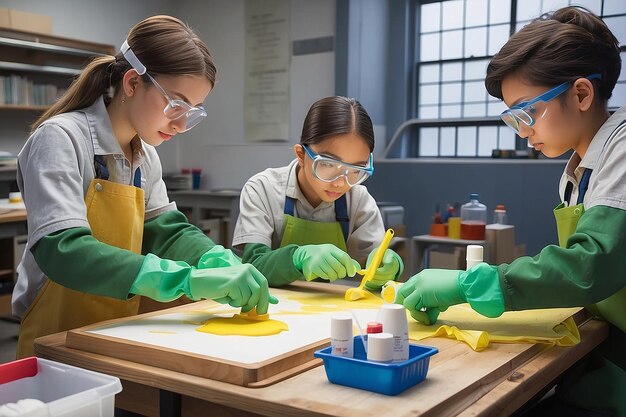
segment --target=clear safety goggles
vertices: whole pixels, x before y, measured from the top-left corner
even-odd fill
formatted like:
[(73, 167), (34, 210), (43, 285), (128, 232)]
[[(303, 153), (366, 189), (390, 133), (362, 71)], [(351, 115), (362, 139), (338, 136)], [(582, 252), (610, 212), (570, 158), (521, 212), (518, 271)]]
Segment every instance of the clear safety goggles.
[[(536, 120), (545, 116), (547, 109), (547, 103), (569, 89), (573, 81), (567, 81), (528, 101), (522, 102), (502, 112), (500, 116), (503, 121), (519, 135), (520, 133), (520, 122), (528, 126), (533, 126)], [(601, 75), (597, 73), (586, 77), (589, 80), (600, 79)]]
[(369, 176), (373, 175), (373, 157), (370, 152), (368, 163), (366, 167), (350, 164), (328, 157), (319, 155), (312, 151), (308, 145), (302, 145), (306, 152), (313, 162), (313, 174), (319, 179), (325, 182), (332, 182), (343, 176), (348, 184), (352, 186), (359, 184), (366, 180)]
[(203, 120), (207, 115), (206, 111), (203, 106), (193, 106), (182, 100), (176, 99), (172, 99), (153, 77), (147, 73), (146, 67), (142, 64), (129, 46), (127, 40), (125, 40), (120, 50), (125, 58), (140, 76), (146, 75), (167, 101), (167, 104), (163, 110), (164, 115), (171, 120), (177, 120), (185, 117), (186, 122), (185, 129), (181, 133), (190, 130)]

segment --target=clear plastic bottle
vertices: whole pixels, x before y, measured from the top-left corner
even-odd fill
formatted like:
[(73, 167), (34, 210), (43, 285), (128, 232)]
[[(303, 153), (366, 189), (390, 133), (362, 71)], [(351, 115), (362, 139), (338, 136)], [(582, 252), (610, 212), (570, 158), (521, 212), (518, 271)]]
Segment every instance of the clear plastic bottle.
[(485, 240), (485, 229), (487, 217), (487, 210), (485, 205), (479, 202), (477, 193), (473, 193), (469, 196), (471, 201), (461, 206), (461, 239), (472, 240)]
[(507, 216), (505, 206), (501, 204), (499, 204), (494, 211), (493, 223), (496, 224), (503, 224), (503, 225), (507, 224)]

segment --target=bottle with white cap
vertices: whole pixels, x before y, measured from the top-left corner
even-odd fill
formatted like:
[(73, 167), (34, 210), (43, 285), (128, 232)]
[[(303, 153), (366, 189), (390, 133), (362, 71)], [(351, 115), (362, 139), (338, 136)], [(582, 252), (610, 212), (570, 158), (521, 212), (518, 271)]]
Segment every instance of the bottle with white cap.
[(383, 333), (391, 333), (393, 336), (393, 361), (403, 361), (408, 360), (409, 354), (408, 323), (406, 313), (406, 309), (401, 304), (384, 304), (379, 308), (377, 321), (383, 324)]
[(352, 358), (354, 354), (353, 347), (353, 331), (352, 316), (342, 314), (331, 317), (331, 354), (333, 355)]
[(391, 362), (393, 359), (393, 348), (394, 338), (393, 334), (381, 332), (382, 333), (372, 333), (368, 335), (367, 361), (384, 362)]
[(482, 262), (483, 262), (483, 246), (479, 245), (468, 245), (466, 251), (466, 270), (470, 269), (474, 266)]

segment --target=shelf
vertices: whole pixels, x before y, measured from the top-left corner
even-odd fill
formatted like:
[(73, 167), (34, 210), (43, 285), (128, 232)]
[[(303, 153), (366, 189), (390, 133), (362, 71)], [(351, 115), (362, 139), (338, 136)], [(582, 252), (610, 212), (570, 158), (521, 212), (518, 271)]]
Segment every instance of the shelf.
[(0, 45), (4, 45), (9, 46), (34, 50), (50, 52), (67, 55), (71, 55), (83, 57), (88, 57), (104, 55), (102, 52), (72, 47), (49, 44), (36, 41), (23, 40), (10, 38), (0, 37)]
[(4, 104), (0, 104), (0, 110), (8, 110), (29, 111), (43, 111), (47, 110), (50, 106), (36, 106), (32, 105), (28, 106), (22, 105)]
[(0, 61), (0, 70), (4, 70), (24, 72), (36, 72), (52, 74), (69, 75), (73, 76), (81, 73), (81, 69), (77, 69), (61, 67), (46, 65), (37, 65), (22, 63), (10, 62), (4, 61)]
[(60, 55), (70, 55), (82, 57), (90, 57), (95, 55), (114, 54), (116, 49), (111, 45), (95, 42), (66, 38), (52, 35), (38, 34), (7, 29), (2, 29), (0, 32), (0, 46), (4, 46), (19, 49), (28, 49), (37, 51), (48, 52)]
[(15, 272), (11, 269), (0, 269), (0, 278), (9, 275), (11, 275)]

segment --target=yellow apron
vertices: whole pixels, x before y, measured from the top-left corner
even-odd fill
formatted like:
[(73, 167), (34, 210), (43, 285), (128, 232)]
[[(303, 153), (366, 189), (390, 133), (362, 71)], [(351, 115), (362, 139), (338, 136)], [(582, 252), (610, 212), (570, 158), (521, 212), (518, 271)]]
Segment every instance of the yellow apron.
[[(346, 239), (347, 241), (347, 210), (345, 204), (345, 195), (335, 202), (336, 217), (338, 221), (334, 222), (320, 222), (297, 218), (293, 215), (294, 213), (293, 208), (296, 200), (290, 197), (286, 197), (285, 201), (284, 218), (284, 229), (280, 245), (282, 247), (291, 244), (303, 245), (316, 244), (333, 244), (347, 253)], [(342, 228), (342, 220), (345, 222)]]
[[(38, 337), (75, 328), (106, 320), (138, 314), (140, 296), (136, 296), (125, 301), (107, 297), (87, 294), (69, 289), (48, 279), (25, 314), (21, 322), (17, 352), (18, 359), (34, 355), (34, 340)], [(87, 211), (87, 217), (93, 236), (101, 242), (137, 253), (141, 253), (145, 207), (143, 190), (135, 186), (116, 183), (101, 179), (93, 179), (90, 184), (85, 199)]]
[[(581, 182), (578, 200), (579, 204), (573, 206), (565, 207), (564, 203), (559, 204), (554, 210), (554, 215), (556, 220), (559, 246), (565, 248), (569, 237), (575, 232), (579, 219), (584, 213), (584, 207), (582, 203), (591, 171), (587, 169)], [(599, 302), (593, 305), (586, 307), (591, 313), (600, 317), (611, 323), (626, 333), (626, 286), (619, 291), (606, 299)], [(568, 201), (570, 192), (566, 191), (566, 198)], [(623, 273), (623, 271), (616, 271), (616, 273)]]

